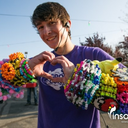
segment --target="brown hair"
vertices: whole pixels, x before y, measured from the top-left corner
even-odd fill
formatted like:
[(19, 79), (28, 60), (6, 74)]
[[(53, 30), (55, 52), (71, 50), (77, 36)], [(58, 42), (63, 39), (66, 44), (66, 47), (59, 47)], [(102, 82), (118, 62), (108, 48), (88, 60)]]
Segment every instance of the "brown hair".
[[(34, 11), (32, 16), (31, 19), (33, 26), (36, 27), (38, 23), (42, 22), (43, 21), (53, 20), (60, 19), (61, 22), (64, 27), (67, 21), (68, 22), (70, 19), (70, 17), (68, 13), (64, 7), (58, 3), (56, 2), (48, 2), (38, 5)], [(69, 36), (71, 36), (71, 33), (69, 29)]]

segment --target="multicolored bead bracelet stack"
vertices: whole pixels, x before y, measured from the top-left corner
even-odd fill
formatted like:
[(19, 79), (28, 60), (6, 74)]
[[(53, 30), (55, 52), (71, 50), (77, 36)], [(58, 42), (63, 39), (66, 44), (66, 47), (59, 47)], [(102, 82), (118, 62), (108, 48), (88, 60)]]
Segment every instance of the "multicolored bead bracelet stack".
[(115, 71), (111, 71), (113, 72), (113, 76), (115, 81), (117, 84), (117, 100), (119, 104), (119, 109), (115, 112), (117, 113), (128, 114), (128, 68), (119, 69), (119, 68)]
[(89, 104), (90, 104), (97, 89), (98, 91), (99, 87), (99, 84), (101, 75), (101, 71), (98, 65), (94, 65), (90, 60), (85, 60), (78, 64), (74, 70), (73, 74), (69, 79), (67, 83), (64, 87), (64, 91), (66, 96), (68, 100), (77, 106), (84, 108), (82, 109), (87, 109)]
[(19, 52), (9, 55), (9, 59), (5, 59), (1, 61), (0, 62), (0, 100), (6, 100), (10, 98), (11, 98), (12, 95), (17, 98), (23, 98), (24, 94), (24, 90), (25, 84), (31, 82), (34, 78), (34, 76), (31, 70), (28, 65), (28, 61), (27, 61), (22, 53)]
[[(111, 76), (108, 74), (106, 74), (101, 71), (100, 65), (98, 62), (97, 64), (92, 61), (86, 59), (83, 61), (75, 67), (73, 73), (71, 76), (68, 80), (64, 87), (64, 92), (67, 99), (69, 101), (78, 107), (80, 107), (85, 110), (88, 109), (88, 104), (92, 104), (98, 109), (107, 113), (109, 109), (110, 111), (110, 107), (116, 107), (116, 113), (128, 114), (128, 108), (127, 110), (128, 104), (128, 69), (126, 68), (121, 69), (119, 68), (116, 69), (111, 71)], [(0, 100), (6, 100), (12, 96), (12, 95), (17, 98), (23, 98), (24, 92), (23, 88), (25, 87), (25, 84), (30, 83), (33, 79), (34, 81), (34, 75), (31, 69), (29, 68), (28, 61), (24, 56), (22, 53), (18, 52), (19, 53), (10, 54), (9, 59), (5, 59), (1, 61), (0, 62)], [(110, 61), (105, 61), (108, 62)]]
[(108, 112), (108, 109), (111, 104), (111, 103), (115, 105), (117, 109), (119, 106), (119, 105), (116, 99), (117, 89), (117, 84), (115, 82), (113, 76), (112, 78), (109, 74), (105, 74), (103, 72), (100, 80), (100, 84), (99, 91), (98, 89), (93, 99), (93, 103), (96, 108), (105, 112)]
[(94, 61), (86, 60), (86, 59), (79, 64), (78, 63), (72, 75), (68, 80), (64, 87), (65, 96), (68, 98), (66, 99), (75, 105), (75, 106), (80, 107), (86, 110), (87, 109), (89, 104), (91, 103), (92, 104), (98, 109), (102, 111), (107, 112), (110, 110), (110, 106), (112, 106), (116, 108), (116, 112), (125, 114), (128, 113), (128, 108), (127, 110), (128, 104), (128, 70), (127, 68), (114, 70), (111, 71), (111, 77), (109, 74), (101, 73), (101, 70), (98, 65), (94, 65), (93, 62)]

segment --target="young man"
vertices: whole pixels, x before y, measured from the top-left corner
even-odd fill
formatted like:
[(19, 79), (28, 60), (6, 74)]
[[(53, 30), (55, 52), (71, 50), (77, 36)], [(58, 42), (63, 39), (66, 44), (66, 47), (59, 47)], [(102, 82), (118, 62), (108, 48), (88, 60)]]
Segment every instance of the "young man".
[(39, 34), (41, 38), (49, 47), (53, 49), (53, 52), (44, 51), (40, 54), (32, 58), (28, 63), (30, 67), (34, 73), (37, 77), (39, 82), (39, 101), (38, 124), (38, 128), (100, 128), (100, 117), (99, 112), (91, 103), (86, 111), (81, 108), (77, 107), (68, 101), (67, 100), (64, 94), (64, 90), (63, 86), (67, 81), (77, 63), (79, 63), (85, 59), (96, 60), (102, 61), (105, 60), (112, 60), (113, 58), (108, 54), (99, 48), (95, 48), (83, 46), (76, 46), (72, 43), (70, 30), (71, 24), (70, 17), (64, 7), (58, 3), (52, 2), (48, 2), (39, 5), (35, 10), (32, 17), (32, 24), (36, 27)]

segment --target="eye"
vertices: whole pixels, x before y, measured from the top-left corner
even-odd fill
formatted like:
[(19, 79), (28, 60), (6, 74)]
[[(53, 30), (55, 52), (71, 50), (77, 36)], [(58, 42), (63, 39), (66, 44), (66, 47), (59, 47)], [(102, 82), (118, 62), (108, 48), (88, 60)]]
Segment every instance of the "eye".
[(44, 28), (44, 26), (39, 26), (38, 29), (39, 30)]
[(53, 25), (57, 23), (55, 21), (51, 21), (50, 24), (51, 25)]

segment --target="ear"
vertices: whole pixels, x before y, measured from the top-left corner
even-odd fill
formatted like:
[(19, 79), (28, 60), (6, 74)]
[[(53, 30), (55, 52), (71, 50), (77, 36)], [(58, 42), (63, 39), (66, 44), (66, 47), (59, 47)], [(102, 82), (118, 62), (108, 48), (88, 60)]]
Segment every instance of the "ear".
[(66, 30), (69, 31), (71, 27), (71, 20), (69, 20), (66, 24)]
[(68, 21), (69, 25), (69, 30), (71, 27), (71, 20)]

